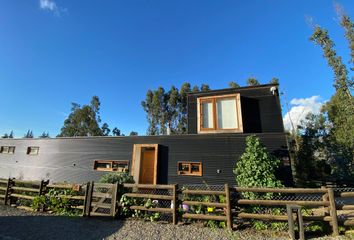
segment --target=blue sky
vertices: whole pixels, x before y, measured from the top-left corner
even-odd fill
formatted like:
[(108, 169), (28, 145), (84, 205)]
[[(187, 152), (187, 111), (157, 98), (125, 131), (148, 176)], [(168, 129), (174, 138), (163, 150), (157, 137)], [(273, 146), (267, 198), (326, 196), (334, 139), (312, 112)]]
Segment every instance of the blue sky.
[[(112, 127), (118, 126), (125, 134), (133, 130), (145, 135), (147, 124), (141, 105), (147, 90), (162, 86), (169, 89), (171, 85), (179, 86), (187, 81), (193, 85), (207, 83), (214, 89), (227, 87), (228, 81), (235, 81), (244, 86), (248, 76), (253, 76), (266, 84), (273, 76), (280, 79), (281, 87), (295, 108), (302, 104), (317, 104), (329, 98), (333, 92), (333, 75), (322, 55), (321, 49), (308, 40), (312, 30), (305, 18), (310, 15), (314, 22), (328, 29), (338, 52), (347, 63), (349, 54), (347, 44), (340, 26), (331, 0), (291, 1), (278, 0), (218, 1), (195, 0), (191, 1), (179, 0), (99, 0), (86, 1), (56, 0), (5, 0), (0, 2), (0, 79), (1, 93), (0, 134), (13, 130), (16, 137), (22, 137), (29, 128), (37, 135), (48, 130), (51, 136), (57, 135), (69, 110), (72, 102), (87, 104), (93, 95), (98, 95), (102, 101), (101, 118)], [(354, 18), (354, 1), (342, 0), (337, 2), (342, 5), (348, 15)]]

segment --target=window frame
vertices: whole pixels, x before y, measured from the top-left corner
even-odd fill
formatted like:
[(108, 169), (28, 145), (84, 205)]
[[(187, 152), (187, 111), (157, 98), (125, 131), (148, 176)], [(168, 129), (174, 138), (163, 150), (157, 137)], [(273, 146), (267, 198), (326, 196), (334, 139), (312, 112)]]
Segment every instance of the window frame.
[[(234, 132), (243, 132), (242, 116), (241, 111), (241, 107), (240, 94), (238, 93), (236, 94), (230, 94), (226, 95), (201, 97), (197, 98), (197, 121), (198, 133), (213, 133)], [(217, 102), (218, 100), (222, 100), (225, 99), (235, 99), (236, 112), (236, 116), (237, 124), (236, 128), (218, 128), (218, 119), (219, 121), (217, 114)], [(202, 104), (205, 102), (212, 102), (213, 111), (213, 128), (204, 128), (203, 125), (203, 109)]]
[[(96, 171), (113, 172), (129, 172), (129, 160), (94, 160), (93, 166), (93, 170)], [(116, 161), (118, 165), (119, 164), (124, 164), (128, 167), (122, 169), (122, 171), (118, 171), (119, 168), (113, 168), (113, 165)], [(99, 163), (109, 163), (111, 167), (109, 168), (98, 168), (97, 165)]]
[[(1, 154), (14, 154), (15, 152), (15, 148), (17, 147), (13, 146), (1, 146), (0, 151)], [(4, 150), (7, 149), (6, 151)]]
[[(27, 153), (26, 151), (27, 155), (38, 155), (39, 153), (39, 146), (28, 146), (27, 149)], [(33, 153), (31, 153), (31, 149), (37, 149), (37, 151)]]
[[(178, 161), (177, 166), (177, 171), (178, 175), (189, 176), (202, 176), (203, 174), (203, 163), (201, 162), (196, 162), (182, 161)], [(189, 170), (188, 171), (184, 171), (180, 170), (180, 165), (187, 165), (189, 166)], [(199, 172), (192, 172), (192, 165), (199, 165)]]

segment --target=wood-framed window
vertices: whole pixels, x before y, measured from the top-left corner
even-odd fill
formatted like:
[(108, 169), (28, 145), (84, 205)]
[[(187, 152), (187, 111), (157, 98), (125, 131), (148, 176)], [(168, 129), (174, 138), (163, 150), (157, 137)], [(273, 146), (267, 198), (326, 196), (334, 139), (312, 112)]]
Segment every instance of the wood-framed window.
[(97, 171), (107, 171), (124, 172), (128, 172), (129, 170), (129, 161), (127, 160), (95, 160), (93, 169)]
[(243, 132), (241, 111), (240, 94), (229, 94), (229, 95), (202, 97), (198, 98), (198, 105), (197, 109), (198, 113), (198, 133), (207, 133), (230, 132)]
[(202, 163), (200, 162), (190, 162), (180, 161), (182, 162), (178, 162), (178, 175), (183, 175), (198, 176), (202, 176)]
[(0, 153), (5, 154), (14, 154), (15, 152), (15, 146), (1, 146)]
[(39, 151), (39, 147), (37, 146), (31, 146), (27, 148), (27, 155), (38, 155)]

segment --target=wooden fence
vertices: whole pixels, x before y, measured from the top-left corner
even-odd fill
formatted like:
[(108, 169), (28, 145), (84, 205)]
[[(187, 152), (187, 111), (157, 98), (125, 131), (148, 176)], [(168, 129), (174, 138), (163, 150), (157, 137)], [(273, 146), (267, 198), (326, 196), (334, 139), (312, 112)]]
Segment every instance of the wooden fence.
[[(122, 196), (118, 193), (123, 192), (126, 197), (136, 199), (144, 199), (157, 200), (170, 203), (163, 206), (148, 207), (140, 205), (128, 206), (132, 210), (138, 210), (146, 212), (158, 212), (172, 216), (172, 222), (176, 224), (184, 219), (190, 219), (224, 221), (231, 230), (235, 220), (242, 220), (287, 221), (288, 217), (284, 211), (276, 214), (271, 212), (248, 212), (244, 210), (249, 207), (260, 206), (266, 208), (279, 208), (286, 209), (286, 205), (298, 205), (311, 210), (311, 214), (303, 216), (304, 221), (326, 221), (332, 226), (333, 235), (339, 235), (338, 226), (354, 226), (354, 189), (326, 188), (256, 188), (230, 187), (226, 184), (220, 189), (198, 189), (179, 188), (176, 184), (168, 185), (126, 184), (121, 185), (115, 184), (106, 184), (90, 182), (85, 184), (49, 184), (49, 181), (26, 181), (9, 178), (10, 179), (0, 179), (0, 201), (7, 205), (22, 199), (32, 201), (36, 196), (47, 195), (50, 189), (65, 189), (72, 190), (76, 193), (72, 195), (60, 195), (56, 196), (75, 200), (71, 208), (82, 210), (82, 216), (116, 216), (121, 208), (119, 201)], [(186, 210), (179, 214), (184, 206), (202, 206), (212, 208), (212, 211), (207, 211), (203, 213), (197, 213)], [(245, 193), (268, 194), (272, 197), (258, 197), (252, 200), (243, 197)], [(206, 201), (195, 196), (209, 196)]]

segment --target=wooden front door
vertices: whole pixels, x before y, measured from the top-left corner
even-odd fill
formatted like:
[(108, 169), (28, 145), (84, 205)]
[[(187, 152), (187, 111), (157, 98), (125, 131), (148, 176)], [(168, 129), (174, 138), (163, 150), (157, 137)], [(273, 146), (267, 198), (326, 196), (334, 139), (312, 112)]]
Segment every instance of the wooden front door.
[(155, 153), (156, 149), (154, 148), (142, 148), (141, 157), (140, 174), (139, 183), (144, 184), (154, 184), (155, 163)]

